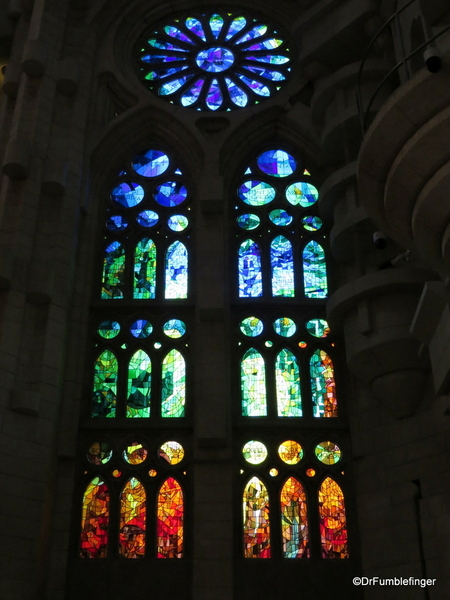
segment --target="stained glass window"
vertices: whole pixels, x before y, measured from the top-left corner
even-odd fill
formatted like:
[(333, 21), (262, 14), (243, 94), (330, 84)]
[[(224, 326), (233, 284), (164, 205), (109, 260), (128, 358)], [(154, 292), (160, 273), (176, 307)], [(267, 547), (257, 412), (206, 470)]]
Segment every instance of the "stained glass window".
[(280, 235), (273, 240), (270, 247), (272, 274), (272, 295), (277, 296), (292, 297), (295, 295), (294, 288), (294, 269), (292, 245), (288, 239)]
[(128, 379), (127, 417), (150, 417), (151, 378), (151, 361), (149, 356), (142, 350), (138, 350), (132, 357), (129, 362)]
[(139, 42), (139, 69), (141, 82), (153, 92), (177, 105), (203, 111), (227, 111), (256, 104), (275, 93), (288, 78), (291, 67), (288, 47), (282, 36), (271, 25), (262, 23), (255, 17), (244, 14), (219, 12), (212, 13), (196, 12), (186, 17), (168, 21), (153, 29)]
[(279, 417), (302, 417), (302, 408), (300, 382), (300, 372), (298, 363), (294, 354), (289, 350), (285, 348), (280, 351), (276, 358), (275, 369), (277, 404), (277, 412)]
[(304, 283), (305, 296), (309, 298), (325, 298), (328, 296), (327, 273), (324, 249), (316, 241), (312, 240), (305, 247), (303, 251), (303, 261)]
[(117, 388), (118, 368), (118, 362), (113, 352), (106, 350), (100, 354), (95, 363), (94, 370), (93, 396), (92, 417), (115, 417), (116, 411)]
[(244, 558), (271, 558), (271, 552), (269, 504), (269, 495), (266, 487), (262, 481), (257, 477), (253, 477), (248, 483), (245, 488), (243, 496), (243, 521), (244, 543)]
[(241, 386), (242, 408), (242, 415), (252, 417), (263, 416), (267, 415), (266, 387), (265, 364), (264, 360), (260, 353), (251, 347), (244, 355), (241, 361)]
[(108, 533), (110, 510), (110, 496), (108, 488), (103, 480), (97, 476), (88, 485), (83, 496), (81, 526), (80, 549), (80, 556), (83, 558), (105, 558), (107, 555)]
[(156, 245), (150, 238), (145, 238), (136, 245), (134, 260), (134, 290), (133, 297), (136, 299), (150, 299), (156, 297), (155, 289), (156, 287)]
[(262, 296), (262, 281), (261, 258), (261, 252), (257, 243), (250, 239), (243, 241), (239, 249), (239, 296), (243, 298), (257, 297)]
[(102, 291), (101, 295), (102, 299), (119, 299), (123, 298), (124, 275), (125, 269), (125, 251), (122, 245), (118, 241), (114, 241), (108, 245), (105, 251), (103, 270)]
[(145, 555), (146, 540), (145, 542), (146, 530), (146, 492), (141, 482), (136, 478), (132, 477), (126, 483), (122, 491), (120, 498), (119, 550), (120, 555), (126, 558), (141, 558)]
[(348, 548), (346, 513), (343, 493), (339, 485), (332, 478), (328, 477), (323, 481), (319, 491), (319, 505), (320, 527), (322, 550), (322, 558), (331, 558), (344, 559), (349, 557)]
[(178, 299), (187, 298), (188, 292), (188, 255), (187, 250), (182, 242), (176, 241), (166, 250), (165, 275), (165, 298), (170, 299)]
[(158, 496), (157, 519), (157, 554), (158, 558), (181, 558), (183, 555), (183, 544), (184, 534), (183, 530), (184, 512), (184, 504), (183, 493), (180, 484), (173, 477), (169, 477), (163, 484), (160, 489)]
[(296, 558), (309, 557), (309, 539), (307, 514), (306, 495), (302, 485), (295, 477), (289, 477), (282, 488), (280, 500), (281, 504), (281, 521), (283, 558)]
[(186, 395), (186, 372), (185, 361), (179, 350), (173, 349), (166, 355), (162, 363), (161, 406), (161, 411), (162, 417), (180, 417), (184, 416), (184, 410)]
[(338, 417), (338, 411), (333, 364), (329, 355), (323, 350), (318, 349), (314, 352), (310, 360), (310, 373), (311, 387), (313, 406), (313, 413), (315, 417)]

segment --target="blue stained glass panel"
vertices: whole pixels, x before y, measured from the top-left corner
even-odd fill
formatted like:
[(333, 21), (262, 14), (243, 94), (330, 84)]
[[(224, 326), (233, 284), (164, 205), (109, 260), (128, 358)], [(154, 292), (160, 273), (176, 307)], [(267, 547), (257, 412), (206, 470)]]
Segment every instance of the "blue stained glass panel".
[(323, 248), (316, 241), (312, 240), (305, 247), (303, 251), (303, 262), (304, 286), (305, 296), (309, 298), (325, 298), (328, 296), (327, 275), (326, 260)]
[(278, 236), (271, 242), (270, 250), (272, 273), (272, 296), (292, 297), (295, 295), (294, 284), (294, 277), (293, 256), (292, 245), (290, 241), (283, 236)]
[(207, 106), (211, 110), (215, 110), (219, 109), (223, 102), (223, 98), (222, 93), (219, 86), (218, 79), (212, 80), (207, 96), (206, 101)]
[(254, 27), (235, 42), (237, 44), (241, 44), (256, 38), (260, 37), (266, 33), (268, 29), (266, 25), (261, 24)]
[(136, 246), (134, 258), (134, 282), (133, 299), (154, 299), (156, 295), (156, 245), (150, 238), (143, 238)]
[(139, 319), (134, 321), (130, 328), (130, 332), (134, 337), (139, 339), (146, 338), (151, 334), (153, 330), (153, 326), (148, 320), (144, 319)]
[(229, 40), (246, 26), (246, 20), (243, 16), (239, 16), (235, 18), (234, 18), (230, 24), (228, 31), (226, 35), (226, 40)]
[(157, 48), (172, 51), (183, 52), (185, 53), (190, 51), (188, 50), (180, 47), (169, 42), (164, 41), (155, 39), (149, 39), (148, 42), (150, 46)]
[(262, 282), (261, 259), (261, 251), (258, 245), (253, 240), (249, 239), (240, 244), (238, 255), (239, 271), (239, 297), (258, 297), (262, 296)]
[(118, 242), (115, 241), (108, 245), (105, 251), (103, 270), (101, 298), (104, 299), (123, 299), (123, 291), (125, 271), (125, 248)]
[(252, 79), (251, 79), (244, 75), (237, 73), (237, 75), (243, 82), (245, 84), (255, 93), (259, 95), (267, 97), (270, 96), (270, 91), (268, 87)]
[(245, 60), (251, 60), (278, 65), (287, 63), (290, 59), (288, 57), (280, 55), (261, 55), (259, 56), (245, 56)]
[(186, 19), (185, 23), (187, 28), (204, 41), (206, 41), (206, 37), (203, 28), (202, 24), (195, 18), (190, 17)]
[(174, 93), (180, 89), (187, 81), (193, 77), (193, 75), (188, 75), (188, 76), (181, 78), (165, 84), (160, 87), (158, 93), (163, 96), (170, 95)]
[(291, 224), (294, 218), (285, 211), (286, 210), (280, 209), (275, 209), (269, 213), (269, 217), (272, 223), (279, 226), (287, 226)]
[(169, 157), (164, 153), (158, 150), (150, 149), (135, 156), (132, 161), (132, 167), (137, 173), (145, 177), (156, 177), (162, 174), (168, 169), (170, 162)]
[(277, 413), (279, 417), (302, 417), (302, 409), (299, 366), (296, 358), (290, 350), (283, 348), (277, 356), (275, 366), (276, 393), (277, 399)]
[(168, 220), (168, 227), (173, 231), (178, 232), (182, 231), (186, 229), (189, 223), (188, 218), (183, 215), (172, 215)]
[(153, 211), (147, 210), (142, 212), (137, 215), (136, 219), (139, 225), (144, 226), (142, 227), (150, 228), (156, 225), (159, 221), (159, 217), (157, 213)]
[(305, 229), (309, 231), (315, 231), (319, 230), (322, 226), (322, 221), (319, 217), (315, 216), (306, 216), (302, 218), (302, 224)]
[(193, 104), (197, 101), (199, 97), (204, 83), (204, 79), (199, 79), (183, 94), (181, 98), (181, 102), (183, 106), (189, 106)]
[(145, 76), (145, 80), (154, 81), (160, 79), (162, 79), (185, 70), (188, 68), (188, 65), (183, 65), (185, 66), (173, 67), (171, 68), (163, 67), (157, 70), (151, 71)]
[(269, 203), (276, 197), (276, 190), (268, 183), (258, 180), (250, 180), (243, 183), (238, 190), (238, 194), (242, 201), (252, 206), (261, 206)]
[(272, 38), (258, 43), (249, 47), (247, 50), (251, 51), (262, 50), (266, 49), (269, 50), (274, 49), (280, 46), (283, 42), (283, 40), (279, 39)]
[(182, 320), (178, 319), (172, 319), (168, 321), (163, 325), (163, 331), (169, 338), (176, 339), (182, 337), (186, 332), (186, 324)]
[(148, 64), (155, 64), (187, 60), (187, 56), (174, 56), (164, 55), (148, 54), (140, 57), (142, 61)]
[(265, 371), (265, 363), (263, 358), (259, 352), (254, 348), (250, 348), (244, 355), (241, 361), (241, 391), (242, 415), (250, 417), (267, 416), (266, 378)]
[(248, 65), (242, 67), (249, 71), (272, 81), (280, 81), (285, 80), (285, 76), (278, 72), (279, 71), (274, 71), (257, 67), (253, 67)]
[(295, 170), (297, 166), (296, 160), (288, 153), (282, 150), (269, 150), (260, 155), (257, 160), (258, 167), (266, 174), (276, 177), (286, 177), (291, 175)]
[(165, 299), (182, 299), (188, 297), (188, 254), (187, 249), (182, 242), (177, 241), (170, 245), (166, 252), (165, 271)]
[(304, 182), (298, 182), (294, 183), (287, 187), (286, 192), (286, 198), (289, 203), (293, 205), (299, 205), (306, 208), (314, 204), (318, 199), (318, 190), (312, 185), (308, 183)]
[(292, 337), (296, 332), (297, 328), (295, 323), (292, 319), (285, 317), (279, 318), (274, 321), (273, 325), (275, 332), (279, 335), (283, 337)]
[(239, 226), (243, 229), (248, 230), (252, 230), (257, 228), (260, 224), (260, 219), (258, 215), (253, 214), (249, 213), (244, 213), (246, 214), (241, 215), (237, 218), (237, 222)]
[(210, 18), (210, 22), (209, 22), (212, 34), (217, 39), (219, 36), (222, 29), (224, 23), (223, 19), (220, 15), (216, 14)]
[(111, 199), (126, 208), (134, 207), (141, 202), (144, 198), (144, 192), (143, 188), (139, 185), (135, 183), (129, 182), (124, 182), (116, 186), (111, 193)]
[(249, 317), (242, 320), (240, 324), (240, 329), (243, 334), (249, 337), (254, 337), (259, 336), (262, 332), (264, 328), (263, 323), (259, 318), (255, 317)]
[(172, 207), (176, 206), (184, 202), (188, 195), (186, 187), (180, 182), (176, 181), (169, 181), (157, 186), (154, 195), (154, 197), (157, 203), (163, 206)]
[(202, 69), (208, 72), (221, 72), (226, 70), (232, 66), (234, 62), (234, 56), (232, 52), (226, 48), (220, 47), (214, 47), (201, 50), (196, 57), (196, 64)]
[(233, 103), (240, 107), (244, 107), (248, 102), (248, 97), (246, 93), (238, 86), (234, 82), (228, 78), (225, 78), (226, 85), (231, 99)]
[(194, 42), (187, 36), (177, 28), (173, 26), (165, 26), (164, 29), (167, 35), (185, 42), (193, 44)]
[(120, 231), (128, 227), (128, 219), (121, 215), (113, 215), (108, 218), (106, 226), (111, 231)]

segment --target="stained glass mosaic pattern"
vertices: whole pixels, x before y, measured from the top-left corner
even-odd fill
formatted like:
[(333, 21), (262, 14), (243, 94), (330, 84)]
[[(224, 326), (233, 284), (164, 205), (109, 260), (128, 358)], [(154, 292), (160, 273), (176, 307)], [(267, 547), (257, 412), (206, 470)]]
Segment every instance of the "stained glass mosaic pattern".
[(153, 299), (156, 295), (156, 245), (150, 238), (145, 238), (136, 245), (134, 257), (134, 286), (133, 297), (136, 299)]
[(153, 149), (149, 149), (135, 156), (132, 161), (132, 168), (140, 175), (146, 177), (156, 177), (164, 173), (168, 169), (170, 161), (168, 156), (163, 152)]
[(294, 218), (283, 209), (274, 209), (269, 214), (269, 218), (271, 222), (275, 225), (284, 227), (290, 225)]
[(128, 372), (128, 385), (127, 408), (126, 416), (130, 418), (142, 418), (150, 416), (151, 380), (151, 375), (152, 367), (150, 357), (142, 350), (137, 350), (130, 360)]
[(322, 221), (319, 217), (315, 216), (306, 216), (302, 218), (302, 224), (304, 228), (308, 231), (318, 231), (322, 226)]
[(278, 450), (278, 454), (282, 461), (289, 465), (293, 465), (298, 464), (301, 460), (303, 456), (303, 450), (301, 445), (297, 442), (293, 440), (286, 440), (279, 446)]
[(245, 488), (243, 496), (243, 521), (244, 543), (244, 558), (271, 558), (270, 524), (269, 505), (269, 495), (266, 487), (262, 481), (257, 477), (253, 477), (248, 483)]
[(120, 325), (117, 321), (113, 320), (106, 320), (101, 322), (98, 329), (98, 333), (102, 338), (107, 339), (112, 339), (116, 337), (120, 332)]
[(123, 299), (123, 291), (125, 271), (125, 250), (121, 243), (113, 241), (106, 247), (104, 257), (102, 284), (101, 299)]
[(267, 412), (266, 384), (265, 365), (264, 359), (256, 349), (250, 348), (244, 355), (241, 361), (241, 388), (242, 410), (242, 415), (251, 417), (266, 416)]
[(292, 297), (295, 295), (294, 284), (294, 269), (292, 243), (283, 236), (277, 236), (272, 242), (270, 248), (270, 254), (272, 273), (272, 296)]
[(148, 228), (154, 227), (159, 221), (159, 215), (154, 211), (149, 210), (145, 210), (137, 215), (136, 219), (137, 223), (143, 227)]
[(300, 369), (295, 355), (288, 349), (284, 348), (277, 354), (275, 365), (275, 377), (277, 408), (277, 413), (279, 417), (302, 417), (302, 407), (300, 381)]
[(168, 441), (161, 445), (158, 452), (159, 457), (163, 458), (165, 460), (171, 465), (175, 465), (179, 463), (183, 460), (185, 453), (183, 446), (179, 442), (173, 441)]
[(255, 229), (259, 226), (261, 221), (258, 215), (250, 213), (246, 213), (241, 215), (237, 218), (237, 222), (240, 227), (245, 230), (251, 230)]
[(319, 491), (319, 507), (320, 529), (322, 549), (322, 558), (327, 558), (342, 559), (349, 558), (348, 549), (348, 541), (345, 506), (343, 493), (339, 485), (332, 479), (328, 477), (323, 482)]
[(99, 355), (95, 363), (94, 368), (93, 396), (92, 417), (115, 417), (116, 413), (117, 388), (118, 368), (118, 364), (117, 359), (113, 352), (106, 350)]
[(244, 203), (253, 206), (262, 206), (268, 204), (273, 201), (276, 195), (276, 191), (274, 187), (264, 181), (256, 180), (250, 180), (243, 183), (238, 190), (238, 195)]
[(261, 442), (255, 440), (251, 440), (246, 443), (242, 449), (242, 453), (244, 458), (248, 463), (256, 465), (257, 464), (261, 464), (267, 458), (268, 452), (266, 446)]
[(251, 239), (243, 241), (239, 248), (238, 255), (239, 294), (239, 297), (246, 298), (258, 297), (262, 296), (262, 282), (261, 259), (261, 251), (259, 245)]
[(125, 208), (131, 208), (141, 203), (144, 198), (144, 189), (138, 184), (130, 182), (122, 182), (111, 191), (111, 199), (120, 205)]
[(230, 110), (258, 103), (262, 97), (268, 97), (275, 93), (288, 77), (290, 70), (289, 50), (280, 35), (275, 33), (272, 25), (267, 25), (252, 17), (219, 11), (214, 13), (193, 13), (189, 16), (162, 24), (139, 44), (139, 67), (141, 80), (147, 88), (176, 104), (202, 111)]
[(293, 174), (297, 167), (297, 163), (293, 156), (282, 150), (276, 149), (278, 150), (270, 150), (263, 153), (257, 158), (257, 163), (262, 172), (273, 177), (287, 177)]
[(338, 445), (331, 441), (325, 441), (318, 444), (315, 448), (315, 454), (318, 460), (327, 465), (331, 465), (335, 464), (341, 460), (342, 453)]
[(186, 373), (185, 360), (178, 350), (172, 349), (166, 356), (162, 363), (161, 402), (161, 416), (167, 418), (180, 417), (184, 416), (186, 396)]
[(323, 319), (310, 319), (306, 324), (306, 328), (309, 334), (315, 337), (319, 338), (323, 338), (327, 337), (330, 332), (330, 329), (327, 321)]
[(188, 218), (183, 215), (172, 215), (167, 222), (169, 227), (172, 231), (179, 232), (184, 231), (187, 227), (189, 223)]
[(139, 319), (134, 321), (130, 328), (130, 333), (136, 338), (144, 339), (151, 335), (153, 328), (152, 324), (148, 320), (144, 319)]
[(304, 489), (300, 482), (295, 477), (290, 477), (285, 483), (281, 491), (280, 499), (281, 509), (281, 522), (282, 550), (284, 558), (305, 558), (309, 557), (309, 539), (306, 496)]
[(295, 322), (291, 319), (286, 317), (282, 317), (275, 320), (273, 324), (274, 329), (277, 334), (283, 337), (292, 337), (296, 332), (297, 328)]
[(141, 482), (137, 478), (133, 477), (126, 482), (120, 497), (119, 549), (120, 555), (125, 558), (143, 558), (145, 553), (146, 521), (146, 492)]
[(148, 451), (144, 444), (137, 442), (133, 442), (127, 446), (123, 452), (123, 459), (129, 464), (134, 465), (138, 465), (145, 461), (148, 455)]
[(333, 363), (329, 355), (323, 350), (318, 349), (314, 352), (310, 360), (310, 375), (314, 417), (338, 417), (338, 411)]
[(188, 252), (186, 247), (181, 241), (177, 241), (170, 245), (166, 252), (165, 267), (165, 299), (180, 299), (187, 298), (188, 294)]
[(298, 205), (305, 208), (309, 207), (316, 203), (318, 199), (318, 190), (311, 184), (304, 182), (297, 182), (288, 186), (285, 193), (287, 201), (294, 206)]
[(158, 496), (157, 519), (157, 558), (182, 558), (183, 554), (183, 542), (184, 534), (183, 530), (184, 508), (183, 492), (179, 483), (174, 478), (170, 477), (162, 484)]
[(108, 488), (103, 480), (98, 477), (94, 477), (85, 490), (82, 503), (81, 533), (80, 540), (80, 556), (83, 558), (105, 558), (107, 555), (108, 531), (110, 512), (110, 496)]
[(303, 272), (305, 296), (309, 298), (326, 298), (328, 295), (327, 272), (325, 254), (321, 245), (312, 239), (305, 247), (303, 251)]
[(90, 463), (94, 465), (102, 465), (108, 463), (112, 456), (113, 452), (111, 447), (109, 443), (101, 441), (103, 442), (95, 442), (92, 444), (90, 446), (87, 453), (87, 458)]
[(121, 215), (111, 215), (107, 220), (106, 225), (107, 229), (111, 231), (121, 231), (127, 228), (129, 224), (128, 219)]
[(177, 206), (185, 201), (188, 195), (186, 187), (180, 181), (169, 181), (157, 186), (154, 195), (156, 202), (162, 206), (169, 207), (173, 207)]
[(249, 337), (254, 337), (259, 336), (262, 332), (264, 328), (263, 322), (259, 319), (255, 317), (249, 317), (242, 320), (240, 324), (240, 329), (243, 334)]
[(186, 332), (186, 324), (182, 320), (178, 319), (172, 319), (168, 321), (163, 325), (163, 331), (168, 338), (177, 339), (183, 336)]

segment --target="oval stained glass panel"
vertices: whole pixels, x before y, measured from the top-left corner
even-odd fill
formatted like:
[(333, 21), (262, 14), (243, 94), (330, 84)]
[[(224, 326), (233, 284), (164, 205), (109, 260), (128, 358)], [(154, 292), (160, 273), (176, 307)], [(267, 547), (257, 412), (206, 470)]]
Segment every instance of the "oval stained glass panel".
[(161, 445), (158, 451), (158, 456), (163, 459), (167, 461), (171, 465), (175, 465), (179, 463), (183, 460), (185, 453), (183, 446), (179, 443), (175, 441), (168, 441)]
[(248, 230), (252, 230), (257, 228), (260, 224), (260, 219), (258, 215), (253, 214), (249, 213), (244, 214), (239, 216), (236, 220), (239, 226), (243, 229)]
[(259, 319), (255, 317), (249, 317), (242, 320), (240, 324), (240, 329), (243, 334), (249, 337), (255, 337), (260, 335), (264, 329), (263, 322)]
[(274, 329), (277, 334), (284, 337), (289, 337), (293, 336), (296, 332), (297, 328), (295, 323), (292, 319), (285, 317), (281, 317), (283, 318), (276, 319), (273, 324)]
[(299, 463), (303, 457), (303, 450), (301, 445), (297, 442), (293, 440), (288, 440), (279, 445), (278, 454), (282, 461), (289, 465), (294, 465)]
[(121, 231), (127, 228), (129, 223), (127, 219), (121, 215), (113, 215), (108, 218), (106, 225), (108, 230), (113, 231)]
[(261, 206), (269, 203), (276, 197), (276, 190), (268, 183), (258, 180), (249, 180), (241, 185), (238, 190), (238, 195), (244, 203), (254, 206)]
[(102, 465), (108, 463), (112, 456), (113, 451), (109, 443), (104, 441), (102, 442), (95, 442), (90, 445), (87, 454), (87, 458), (90, 463), (94, 465)]
[(132, 167), (137, 173), (145, 177), (156, 177), (164, 173), (168, 169), (170, 162), (169, 157), (164, 153), (160, 151), (152, 149), (146, 151), (138, 154), (132, 159)]
[(170, 207), (176, 206), (184, 202), (188, 195), (186, 187), (180, 182), (176, 181), (169, 181), (157, 186), (154, 196), (157, 203), (163, 206)]
[(146, 460), (148, 453), (148, 451), (144, 445), (139, 442), (135, 442), (130, 444), (129, 444), (123, 452), (123, 459), (128, 463), (132, 465), (136, 465), (140, 464)]
[(102, 338), (107, 339), (111, 339), (115, 338), (119, 334), (121, 329), (120, 325), (117, 321), (113, 320), (106, 320), (101, 322), (98, 329), (98, 333)]
[(302, 224), (304, 228), (308, 231), (317, 231), (322, 227), (323, 223), (321, 219), (319, 217), (315, 216), (306, 216), (302, 218)]
[(130, 333), (136, 338), (142, 339), (147, 337), (151, 334), (153, 330), (153, 326), (148, 320), (144, 319), (139, 319), (134, 321), (130, 328)]
[(189, 223), (189, 222), (188, 218), (183, 215), (172, 215), (168, 220), (168, 226), (171, 230), (176, 232), (180, 232), (186, 229)]
[(310, 319), (306, 324), (306, 328), (309, 334), (315, 337), (319, 338), (323, 338), (327, 337), (330, 332), (330, 329), (327, 321), (323, 319)]
[(266, 174), (275, 177), (286, 177), (293, 174), (297, 167), (297, 163), (293, 156), (282, 150), (269, 150), (260, 155), (257, 160), (258, 167)]
[(269, 218), (274, 225), (283, 226), (287, 226), (291, 224), (294, 218), (285, 211), (286, 210), (280, 209), (274, 209), (269, 214)]
[(315, 454), (318, 460), (323, 463), (327, 465), (331, 465), (335, 464), (341, 460), (342, 453), (338, 445), (333, 442), (329, 441), (325, 441), (318, 444), (315, 448)]
[(144, 198), (145, 193), (142, 187), (138, 184), (130, 182), (123, 182), (114, 188), (111, 193), (111, 199), (115, 202), (126, 208), (130, 208), (135, 206), (139, 204)]
[(138, 214), (136, 218), (138, 224), (149, 229), (157, 224), (159, 220), (159, 215), (155, 212), (150, 210), (146, 210)]
[(256, 464), (260, 464), (267, 458), (268, 452), (266, 446), (262, 442), (251, 440), (244, 445), (242, 449), (242, 453), (244, 458), (248, 463), (256, 465)]
[(316, 203), (319, 195), (316, 187), (308, 183), (304, 182), (298, 182), (292, 184), (286, 188), (286, 192), (285, 193), (287, 201), (294, 206), (299, 205), (305, 208), (309, 207)]
[(168, 321), (163, 325), (163, 331), (169, 338), (176, 339), (182, 337), (186, 332), (186, 327), (185, 323), (181, 320), (177, 319), (172, 319)]
[(232, 52), (226, 48), (222, 47), (212, 47), (200, 51), (195, 59), (198, 66), (202, 69), (208, 72), (215, 73), (225, 71), (233, 65), (234, 61), (234, 56)]

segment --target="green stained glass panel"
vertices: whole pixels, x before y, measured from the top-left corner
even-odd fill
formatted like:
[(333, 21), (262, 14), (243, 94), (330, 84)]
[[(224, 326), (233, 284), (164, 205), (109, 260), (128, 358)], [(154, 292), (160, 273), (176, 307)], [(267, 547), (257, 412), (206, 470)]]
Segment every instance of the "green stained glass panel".
[(272, 271), (272, 296), (292, 297), (295, 295), (294, 284), (294, 274), (292, 244), (283, 236), (278, 236), (271, 242), (270, 251)]
[(255, 337), (261, 334), (264, 328), (263, 323), (261, 320), (255, 317), (249, 317), (241, 321), (240, 325), (240, 329), (243, 334), (250, 337)]
[(134, 258), (134, 288), (133, 297), (136, 299), (153, 299), (156, 295), (156, 245), (150, 238), (143, 238), (136, 246)]
[(282, 349), (277, 356), (275, 366), (276, 393), (277, 399), (277, 413), (279, 417), (302, 417), (302, 407), (300, 381), (300, 372), (297, 360), (293, 353), (287, 349)]
[(294, 183), (287, 187), (286, 192), (286, 198), (289, 203), (295, 206), (299, 205), (302, 207), (306, 208), (312, 205), (317, 202), (318, 198), (318, 190), (312, 185), (308, 183), (304, 182), (298, 182)]
[(129, 418), (135, 418), (150, 417), (151, 380), (151, 361), (148, 355), (143, 350), (139, 350), (130, 358), (128, 373), (128, 390), (127, 411), (126, 416)]
[(242, 409), (242, 415), (251, 417), (266, 416), (267, 412), (266, 384), (265, 367), (264, 359), (258, 351), (251, 347), (244, 355), (241, 361), (241, 387)]
[(237, 222), (239, 226), (243, 229), (248, 230), (252, 230), (257, 228), (260, 224), (260, 219), (258, 215), (250, 213), (246, 213), (241, 215), (237, 218)]
[(289, 337), (293, 336), (296, 332), (297, 327), (295, 323), (292, 319), (285, 317), (281, 317), (283, 318), (276, 319), (273, 324), (274, 329), (277, 334), (283, 337)]
[(125, 268), (125, 250), (120, 242), (114, 241), (106, 247), (103, 268), (102, 286), (101, 299), (123, 299), (123, 291)]
[(338, 411), (333, 363), (328, 354), (323, 350), (318, 349), (314, 352), (310, 360), (310, 375), (314, 417), (338, 417)]
[(303, 251), (303, 272), (305, 296), (308, 298), (325, 298), (328, 296), (327, 273), (325, 254), (323, 249), (320, 244), (313, 240), (306, 245)]
[(117, 321), (113, 320), (108, 320), (101, 322), (98, 329), (98, 333), (102, 338), (107, 339), (112, 339), (116, 337), (120, 333), (120, 329), (121, 329), (120, 325)]
[(176, 349), (172, 349), (165, 357), (162, 364), (162, 398), (161, 411), (162, 417), (170, 418), (177, 417), (183, 417), (185, 413), (186, 385), (186, 372), (185, 361), (182, 355)]
[(115, 417), (116, 413), (117, 386), (118, 366), (118, 362), (114, 354), (110, 350), (106, 350), (100, 354), (95, 363), (94, 368), (93, 398), (92, 417), (105, 417), (110, 418)]
[(306, 324), (306, 328), (309, 334), (315, 337), (319, 338), (323, 338), (327, 337), (330, 332), (329, 326), (326, 320), (322, 319), (311, 319)]
[(168, 321), (163, 325), (163, 332), (169, 337), (174, 339), (182, 337), (186, 332), (186, 324), (182, 321), (178, 319), (172, 319)]

